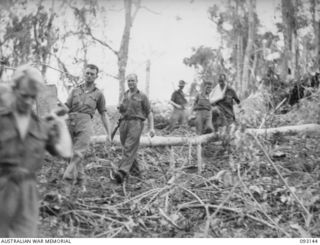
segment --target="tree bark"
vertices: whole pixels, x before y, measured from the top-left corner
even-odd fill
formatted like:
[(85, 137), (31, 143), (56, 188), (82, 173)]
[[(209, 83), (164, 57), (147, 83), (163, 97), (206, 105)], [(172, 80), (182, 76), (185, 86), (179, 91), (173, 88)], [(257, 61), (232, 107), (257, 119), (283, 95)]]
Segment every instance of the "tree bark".
[[(236, 87), (239, 92), (240, 97), (242, 97), (242, 75), (241, 77), (242, 71), (242, 47), (243, 49), (242, 41), (242, 37), (239, 30), (236, 29), (237, 33), (236, 44), (236, 79), (237, 77)], [(237, 0), (236, 5), (236, 18), (238, 18), (239, 4)], [(234, 26), (234, 28), (237, 28), (237, 26)]]
[[(281, 4), (282, 18), (284, 26), (283, 37), (284, 35), (284, 51), (282, 67), (281, 79), (285, 81), (287, 81), (288, 73), (289, 63), (291, 63), (291, 57), (293, 27), (295, 26), (294, 14), (295, 12), (292, 1), (282, 0), (281, 0)], [(290, 67), (291, 69), (294, 67)]]
[(125, 91), (125, 76), (128, 57), (129, 47), (130, 32), (132, 24), (131, 18), (132, 0), (124, 0), (125, 14), (125, 24), (122, 36), (120, 47), (118, 54), (118, 67), (119, 87), (119, 103), (122, 99), (122, 97)]
[(243, 67), (242, 74), (242, 87), (241, 92), (242, 90), (242, 94), (245, 98), (249, 93), (249, 89), (250, 69), (250, 58), (253, 50), (254, 42), (254, 31), (255, 27), (254, 20), (254, 16), (256, 1), (254, 0), (248, 0), (248, 10), (249, 14), (248, 23), (249, 28), (248, 31), (248, 39), (244, 57)]

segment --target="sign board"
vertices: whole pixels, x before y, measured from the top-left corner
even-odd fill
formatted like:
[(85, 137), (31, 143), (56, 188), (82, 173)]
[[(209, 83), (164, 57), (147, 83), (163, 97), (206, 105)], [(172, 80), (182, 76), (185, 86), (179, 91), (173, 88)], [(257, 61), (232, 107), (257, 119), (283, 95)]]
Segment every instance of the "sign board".
[(38, 95), (37, 100), (37, 112), (39, 116), (43, 116), (49, 113), (49, 112), (57, 107), (57, 89), (55, 85), (51, 84), (49, 85), (45, 85), (45, 86)]

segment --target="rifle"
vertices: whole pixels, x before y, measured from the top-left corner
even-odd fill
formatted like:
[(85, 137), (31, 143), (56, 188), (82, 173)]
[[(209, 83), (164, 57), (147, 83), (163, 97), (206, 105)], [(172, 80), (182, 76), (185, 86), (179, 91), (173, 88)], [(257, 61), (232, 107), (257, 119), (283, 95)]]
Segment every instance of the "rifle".
[(124, 118), (122, 117), (121, 116), (118, 120), (116, 127), (114, 129), (111, 134), (111, 139), (112, 141), (116, 133), (120, 126), (121, 122)]

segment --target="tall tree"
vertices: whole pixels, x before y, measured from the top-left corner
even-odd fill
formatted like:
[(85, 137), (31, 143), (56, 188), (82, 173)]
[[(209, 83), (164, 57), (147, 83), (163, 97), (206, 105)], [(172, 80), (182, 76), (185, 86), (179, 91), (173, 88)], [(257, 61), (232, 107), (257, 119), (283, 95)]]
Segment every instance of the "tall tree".
[(254, 15), (256, 7), (256, 0), (248, 0), (247, 3), (249, 15), (248, 22), (248, 39), (245, 52), (243, 64), (242, 79), (242, 85), (241, 89), (240, 94), (247, 96), (249, 92), (250, 80), (250, 76), (252, 69), (250, 66), (250, 63), (251, 57), (253, 53), (254, 48), (255, 28), (255, 20)]
[(284, 48), (284, 50), (282, 68), (281, 79), (283, 80), (287, 80), (288, 72), (288, 68), (292, 69), (292, 50), (293, 44), (292, 40), (294, 36), (294, 33), (296, 33), (296, 27), (295, 12), (294, 5), (293, 1), (281, 0), (281, 9), (283, 25)]
[(86, 30), (88, 35), (95, 41), (110, 50), (117, 57), (118, 71), (117, 79), (119, 80), (119, 101), (121, 101), (123, 95), (125, 90), (125, 78), (128, 59), (129, 51), (130, 38), (132, 26), (139, 10), (141, 6), (141, 0), (123, 0), (124, 2), (125, 14), (124, 12), (125, 18), (125, 24), (123, 29), (122, 36), (119, 49), (117, 50), (115, 49), (106, 41), (96, 37), (89, 25), (86, 26)]

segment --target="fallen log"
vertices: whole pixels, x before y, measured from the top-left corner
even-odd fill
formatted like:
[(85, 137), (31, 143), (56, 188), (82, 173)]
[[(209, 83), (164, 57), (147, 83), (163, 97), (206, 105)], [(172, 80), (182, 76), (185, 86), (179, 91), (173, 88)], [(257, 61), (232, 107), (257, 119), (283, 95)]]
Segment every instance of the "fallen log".
[[(198, 145), (206, 142), (218, 135), (215, 133), (191, 137), (175, 136), (156, 136), (152, 138), (148, 136), (142, 136), (140, 140), (140, 146), (146, 147), (159, 146), (168, 146), (191, 145)], [(302, 125), (286, 126), (274, 128), (260, 129), (254, 129), (250, 128), (245, 131), (246, 133), (253, 134), (258, 136), (261, 135), (265, 135), (270, 136), (277, 133), (284, 134), (310, 133), (315, 134), (320, 134), (320, 124), (304, 124)], [(91, 143), (95, 144), (98, 143), (106, 143), (106, 135), (101, 135), (99, 136), (95, 136), (91, 137)], [(116, 144), (120, 144), (120, 139), (118, 135), (116, 135), (113, 141)]]
[[(210, 139), (217, 135), (214, 132), (210, 134), (203, 135), (191, 137), (175, 136), (155, 136), (151, 138), (150, 136), (142, 136), (140, 139), (140, 146), (148, 147), (157, 146), (168, 146), (189, 145), (195, 145), (207, 142)], [(100, 136), (95, 136), (91, 137), (91, 142), (95, 144), (96, 143), (105, 143), (106, 141), (106, 135), (102, 135)], [(120, 144), (120, 139), (118, 135), (117, 134), (114, 138), (113, 142), (116, 144)]]
[(303, 134), (309, 133), (316, 134), (320, 134), (320, 125), (318, 124), (303, 124), (301, 125), (285, 126), (273, 128), (261, 129), (246, 129), (246, 133), (248, 133), (253, 134), (258, 136), (261, 135), (267, 135), (269, 136), (277, 133), (284, 134), (292, 134), (305, 133)]

